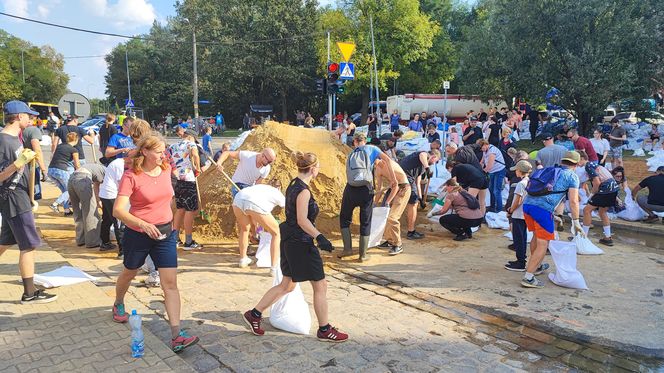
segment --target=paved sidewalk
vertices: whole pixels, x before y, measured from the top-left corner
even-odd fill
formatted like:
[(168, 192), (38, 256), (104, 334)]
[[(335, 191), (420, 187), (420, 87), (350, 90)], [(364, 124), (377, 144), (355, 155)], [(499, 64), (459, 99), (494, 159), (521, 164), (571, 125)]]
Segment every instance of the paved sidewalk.
[[(58, 295), (58, 300), (49, 304), (23, 305), (19, 301), (23, 290), (18, 272), (18, 249), (7, 250), (0, 258), (0, 353), (3, 357), (0, 361), (0, 372), (59, 372), (66, 371), (89, 372), (93, 371), (116, 372), (136, 372), (143, 371), (164, 372), (168, 371), (183, 372), (191, 371), (190, 367), (149, 330), (145, 330), (146, 349), (144, 359), (131, 358), (129, 326), (112, 322), (110, 308), (114, 299), (90, 282), (48, 290)], [(42, 273), (69, 264), (62, 256), (47, 246), (38, 248), (36, 271)], [(148, 321), (156, 317), (137, 302), (131, 303)], [(101, 273), (89, 272), (94, 277)]]

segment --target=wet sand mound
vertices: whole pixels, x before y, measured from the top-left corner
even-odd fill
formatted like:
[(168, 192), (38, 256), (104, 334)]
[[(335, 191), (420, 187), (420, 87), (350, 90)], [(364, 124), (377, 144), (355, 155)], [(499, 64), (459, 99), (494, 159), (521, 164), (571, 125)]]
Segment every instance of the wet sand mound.
[[(297, 174), (297, 168), (291, 155), (296, 151), (311, 152), (317, 154), (321, 167), (319, 175), (312, 183), (311, 189), (321, 209), (316, 225), (323, 233), (336, 235), (340, 231), (338, 218), (343, 190), (346, 183), (345, 167), (346, 155), (350, 152), (350, 148), (330, 136), (327, 130), (301, 128), (275, 122), (268, 122), (262, 126), (255, 129), (246, 139), (238, 150), (247, 150), (259, 152), (264, 148), (269, 147), (275, 150), (277, 157), (271, 168), (269, 178), (277, 178), (282, 184), (282, 192), (284, 192), (288, 184)], [(205, 241), (216, 241), (237, 237), (234, 215), (232, 209), (231, 184), (218, 170), (211, 168), (199, 177), (199, 186), (201, 195), (202, 209), (210, 216), (211, 222), (197, 222), (195, 230)], [(231, 177), (238, 163), (234, 160), (227, 160), (223, 167)], [(277, 218), (283, 220), (284, 216), (282, 211)]]

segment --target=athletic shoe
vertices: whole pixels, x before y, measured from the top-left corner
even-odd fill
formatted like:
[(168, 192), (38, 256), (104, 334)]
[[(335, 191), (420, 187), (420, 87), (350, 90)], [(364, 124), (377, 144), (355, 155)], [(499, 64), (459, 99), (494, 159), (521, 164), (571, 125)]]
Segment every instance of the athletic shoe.
[(534, 273), (534, 275), (539, 275), (543, 273), (544, 271), (548, 270), (550, 266), (549, 265), (548, 263), (542, 263), (536, 270)]
[(321, 332), (319, 328), (317, 334), (317, 338), (321, 341), (339, 343), (345, 342), (348, 338), (348, 334), (342, 332), (338, 330), (334, 327), (330, 327), (327, 332)]
[(526, 280), (528, 279), (524, 278), (521, 280), (521, 284), (523, 287), (534, 288), (542, 288), (544, 285), (544, 283), (535, 277), (534, 277), (530, 280)]
[(180, 247), (184, 245), (184, 243), (180, 240), (182, 239), (178, 238), (176, 243), (177, 247)]
[(376, 247), (386, 249), (390, 249), (394, 246), (387, 241), (385, 241), (376, 246)]
[(199, 338), (195, 336), (190, 336), (183, 330), (181, 330), (176, 338), (171, 340), (171, 348), (174, 353), (178, 353), (189, 347), (199, 342)]
[(515, 251), (515, 247), (514, 244), (509, 244), (507, 248), (512, 251)]
[(252, 263), (252, 260), (246, 256), (239, 261), (239, 266), (240, 268), (244, 268), (248, 266)]
[(655, 215), (651, 216), (649, 216), (642, 220), (642, 222), (647, 223), (653, 223), (658, 221), (659, 219), (659, 217)]
[(58, 299), (58, 295), (46, 293), (42, 290), (37, 290), (30, 296), (23, 294), (21, 300), (21, 304), (40, 304), (52, 302)]
[(124, 304), (121, 303), (113, 306), (113, 321), (119, 323), (125, 323), (129, 320), (128, 319), (129, 316), (127, 312), (125, 312)]
[(148, 287), (160, 287), (160, 280), (159, 273), (155, 271), (155, 272), (149, 274), (143, 281), (144, 284)]
[(107, 251), (116, 249), (117, 247), (116, 245), (110, 242), (106, 243), (102, 243), (99, 247), (100, 247), (100, 251)]
[(120, 251), (117, 256), (117, 259), (123, 259), (124, 255), (122, 251)]
[(183, 245), (183, 250), (188, 251), (196, 250), (198, 249), (202, 249), (203, 247), (203, 246), (199, 244), (194, 240), (193, 240), (189, 243), (185, 243), (184, 247)]
[(54, 203), (50, 205), (49, 206), (53, 212), (57, 213), (61, 212), (59, 210), (59, 205), (58, 205)]
[(420, 233), (416, 231), (412, 231), (407, 233), (407, 239), (412, 239), (410, 240), (416, 239), (420, 239), (424, 238), (424, 234)]
[(607, 238), (601, 238), (599, 241), (599, 243), (609, 246), (613, 246), (614, 245), (613, 241), (611, 237)]
[(260, 328), (261, 320), (263, 318), (257, 318), (252, 315), (251, 310), (249, 310), (243, 314), (243, 319), (251, 331), (254, 335), (260, 336), (264, 335), (264, 330)]
[(67, 210), (69, 211), (65, 211), (63, 215), (66, 217), (71, 216), (73, 215), (73, 211), (71, 210)]
[(403, 250), (402, 246), (391, 246), (391, 247), (388, 254), (392, 256), (397, 255), (403, 252)]
[(462, 241), (468, 238), (465, 234), (460, 234), (456, 235), (453, 239), (455, 241)]
[(513, 261), (509, 261), (505, 266), (504, 264), (504, 268), (510, 271), (523, 272), (524, 272), (526, 267), (525, 262)]

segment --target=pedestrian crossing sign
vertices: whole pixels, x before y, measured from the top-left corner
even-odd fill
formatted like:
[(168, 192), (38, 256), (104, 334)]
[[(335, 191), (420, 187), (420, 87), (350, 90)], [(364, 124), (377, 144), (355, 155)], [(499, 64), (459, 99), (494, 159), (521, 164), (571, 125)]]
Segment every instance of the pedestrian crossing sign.
[(340, 64), (340, 68), (341, 74), (340, 72), (339, 79), (342, 80), (354, 80), (354, 65), (353, 63), (349, 63), (341, 62)]

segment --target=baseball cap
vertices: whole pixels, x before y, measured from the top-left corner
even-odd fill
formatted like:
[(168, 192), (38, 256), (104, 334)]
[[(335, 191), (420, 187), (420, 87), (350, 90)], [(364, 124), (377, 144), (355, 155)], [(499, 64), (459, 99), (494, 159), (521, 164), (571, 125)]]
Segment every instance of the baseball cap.
[(525, 173), (530, 173), (532, 170), (532, 164), (527, 160), (520, 160), (520, 161), (516, 163), (516, 165), (510, 168), (511, 171), (515, 171), (518, 170)]
[(562, 160), (571, 162), (575, 164), (577, 164), (580, 160), (580, 155), (578, 152), (574, 151), (569, 151), (567, 152), (566, 152), (562, 159)]
[(553, 136), (552, 134), (548, 132), (545, 132), (540, 135), (540, 136), (542, 139), (543, 140), (548, 140), (553, 138)]
[(3, 110), (5, 114), (15, 114), (26, 113), (32, 115), (39, 115), (39, 113), (33, 110), (24, 102), (16, 100), (7, 102), (4, 106)]

